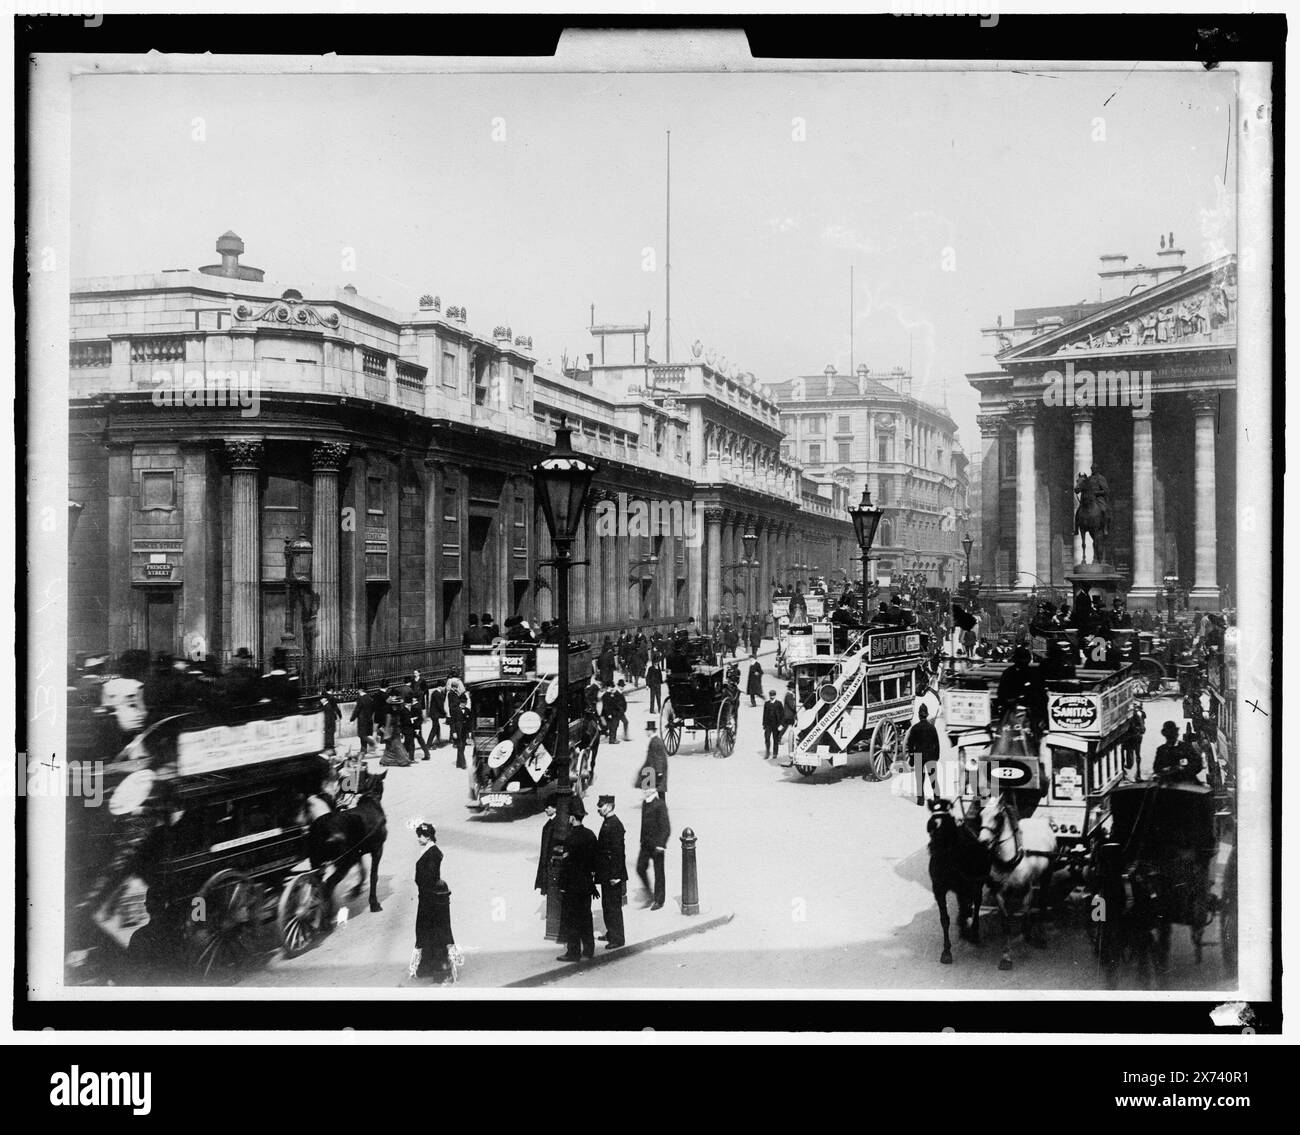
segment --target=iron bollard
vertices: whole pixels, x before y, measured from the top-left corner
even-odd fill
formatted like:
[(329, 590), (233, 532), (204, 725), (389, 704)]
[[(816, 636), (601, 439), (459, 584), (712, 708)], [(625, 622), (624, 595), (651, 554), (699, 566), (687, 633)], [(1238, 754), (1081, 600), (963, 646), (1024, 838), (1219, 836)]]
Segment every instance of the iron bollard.
[(682, 914), (687, 915), (695, 915), (699, 913), (698, 877), (697, 871), (696, 852), (697, 837), (692, 829), (686, 828), (682, 833), (680, 840), (682, 847)]
[(445, 880), (439, 880), (434, 889), (434, 938), (439, 956), (436, 965), (442, 971), (450, 970), (451, 965), (446, 948), (454, 944), (450, 918), (450, 904), (451, 892)]

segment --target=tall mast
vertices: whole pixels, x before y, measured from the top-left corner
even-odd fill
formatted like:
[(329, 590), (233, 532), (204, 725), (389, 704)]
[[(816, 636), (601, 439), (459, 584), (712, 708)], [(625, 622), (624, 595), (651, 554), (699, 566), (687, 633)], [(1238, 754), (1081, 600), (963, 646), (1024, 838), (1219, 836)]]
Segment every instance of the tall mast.
[(854, 270), (852, 264), (850, 267), (850, 366), (849, 371), (851, 377), (854, 373), (854, 279)]
[(671, 195), (671, 131), (666, 131), (666, 244), (665, 267), (666, 302), (665, 327), (665, 364), (671, 364)]

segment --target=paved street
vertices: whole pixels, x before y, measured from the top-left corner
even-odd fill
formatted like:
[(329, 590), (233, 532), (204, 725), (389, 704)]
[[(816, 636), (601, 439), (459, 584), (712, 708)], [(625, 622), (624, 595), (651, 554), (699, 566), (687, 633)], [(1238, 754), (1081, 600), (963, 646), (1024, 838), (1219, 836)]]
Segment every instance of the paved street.
[[(783, 988), (869, 989), (1100, 990), (1107, 988), (1086, 937), (1082, 913), (1047, 927), (1047, 949), (1017, 944), (1013, 971), (998, 971), (1000, 921), (987, 908), (983, 948), (957, 941), (953, 901), (955, 965), (939, 965), (940, 930), (927, 875), (925, 812), (884, 784), (865, 781), (855, 765), (807, 779), (763, 760), (759, 714), (744, 697), (736, 750), (728, 760), (703, 751), (702, 736), (686, 735), (671, 764), (668, 801), (674, 834), (668, 855), (669, 903), (661, 912), (642, 910), (634, 879), (626, 914), (629, 945), (680, 933), (683, 937), (620, 956), (598, 949), (598, 964), (583, 968), (560, 966), (558, 945), (544, 940), (543, 899), (532, 889), (543, 815), (479, 816), (465, 808), (465, 777), (447, 746), (431, 762), (389, 770), (385, 798), (391, 832), (380, 872), (383, 913), (371, 915), (362, 896), (351, 901), (347, 922), (315, 949), (292, 961), (274, 960), (241, 984), (329, 987), (426, 987), (406, 975), (414, 928), (416, 842), (405, 823), (417, 814), (435, 823), (444, 856), (443, 873), (453, 891), (452, 922), (466, 959), (461, 986), (500, 987), (552, 974), (563, 989), (640, 988), (670, 989)], [(640, 809), (632, 785), (644, 755), (648, 696), (642, 689), (630, 697), (633, 741), (601, 748), (596, 782), (588, 797), (588, 826), (598, 827), (594, 798), (601, 792), (614, 794), (628, 832), (629, 870), (634, 866)], [(1208, 946), (1202, 967), (1193, 966), (1187, 930), (1177, 927), (1168, 989), (1213, 989), (1223, 985), (1217, 944)], [(689, 826), (697, 833), (701, 914), (689, 918), (677, 912), (681, 878), (680, 833)], [(1161, 721), (1179, 712), (1173, 702), (1149, 702), (1144, 763), (1149, 769)], [(1141, 989), (1136, 973), (1124, 973), (1119, 988)], [(731, 922), (695, 933), (707, 921), (730, 915)], [(1207, 943), (1217, 943), (1217, 924), (1207, 933)], [(761, 658), (771, 668), (770, 648)]]

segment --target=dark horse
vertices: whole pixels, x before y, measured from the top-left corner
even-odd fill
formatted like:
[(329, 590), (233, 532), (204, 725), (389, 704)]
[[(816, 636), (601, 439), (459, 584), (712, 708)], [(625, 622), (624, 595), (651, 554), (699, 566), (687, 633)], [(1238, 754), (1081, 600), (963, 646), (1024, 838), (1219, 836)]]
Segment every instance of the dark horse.
[(944, 942), (940, 961), (944, 964), (952, 964), (947, 893), (955, 892), (958, 902), (958, 925), (960, 938), (975, 944), (980, 944), (979, 917), (983, 887), (990, 868), (990, 854), (967, 824), (958, 822), (952, 813), (950, 802), (937, 798), (931, 805), (931, 815), (927, 823), (930, 856), (929, 869), (933, 893), (939, 910)]
[(387, 833), (386, 818), (381, 803), (386, 772), (365, 774), (359, 798), (351, 807), (335, 810), (319, 817), (310, 826), (308, 840), (310, 860), (314, 869), (332, 866), (322, 885), (327, 905), (332, 905), (333, 890), (354, 865), (360, 868), (362, 876), (352, 894), (358, 894), (364, 884), (366, 869), (362, 857), (369, 856), (370, 892), (368, 905), (373, 913), (382, 911), (376, 892), (379, 869)]
[(1083, 538), (1082, 563), (1097, 562), (1103, 559), (1110, 532), (1110, 521), (1105, 499), (1106, 495), (1104, 478), (1100, 478), (1098, 474), (1086, 475), (1080, 472), (1075, 483), (1074, 492), (1079, 498), (1079, 504), (1076, 510), (1074, 534)]

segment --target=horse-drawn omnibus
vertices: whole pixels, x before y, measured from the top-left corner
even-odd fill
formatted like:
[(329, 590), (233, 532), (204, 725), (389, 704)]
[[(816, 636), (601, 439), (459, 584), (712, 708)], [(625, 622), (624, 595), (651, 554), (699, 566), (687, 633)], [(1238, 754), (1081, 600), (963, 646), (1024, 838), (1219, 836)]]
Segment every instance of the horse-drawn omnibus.
[(97, 776), (105, 807), (67, 809), (68, 948), (71, 981), (96, 973), (122, 981), (144, 969), (187, 967), (204, 977), (227, 973), (253, 955), (262, 925), (274, 922), (281, 948), (290, 956), (306, 950), (326, 929), (327, 904), (322, 874), (309, 860), (310, 801), (331, 777), (330, 763), (322, 756), (326, 727), (321, 709), (267, 705), (183, 712), (163, 717), (146, 728), (113, 758), (82, 762), (82, 773)]
[(1057, 839), (1058, 849), (1074, 858), (1089, 852), (1109, 814), (1110, 794), (1123, 778), (1125, 740), (1129, 732), (1135, 701), (1132, 672), (1128, 666), (1102, 670), (1078, 669), (1073, 678), (1046, 680), (1046, 729), (1037, 740), (1016, 718), (1014, 707), (997, 706), (997, 686), (1007, 667), (1003, 662), (980, 665), (955, 677), (942, 694), (944, 723), (954, 753), (938, 770), (940, 795), (960, 800), (965, 813), (977, 809), (983, 797), (1013, 790), (1021, 817), (1038, 814), (1046, 818)]
[(887, 779), (902, 755), (905, 733), (912, 719), (914, 700), (920, 690), (928, 649), (927, 636), (918, 629), (898, 626), (855, 628), (838, 624), (814, 624), (800, 637), (797, 649), (792, 627), (791, 648), (799, 705), (795, 724), (788, 733), (788, 760), (802, 775), (811, 776), (825, 763), (837, 768), (848, 763), (849, 753), (866, 752), (869, 774), (877, 779)]
[(554, 753), (560, 729), (568, 729), (571, 779), (578, 794), (583, 796), (595, 773), (591, 749), (583, 743), (583, 694), (590, 675), (590, 651), (586, 642), (569, 647), (567, 680), (562, 683), (558, 675), (558, 646), (545, 644), (534, 647), (468, 648), (464, 657), (464, 674), (469, 698), (473, 756), (469, 764), (468, 807), (480, 810), (506, 809), (541, 790), (555, 779)]

